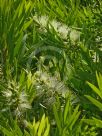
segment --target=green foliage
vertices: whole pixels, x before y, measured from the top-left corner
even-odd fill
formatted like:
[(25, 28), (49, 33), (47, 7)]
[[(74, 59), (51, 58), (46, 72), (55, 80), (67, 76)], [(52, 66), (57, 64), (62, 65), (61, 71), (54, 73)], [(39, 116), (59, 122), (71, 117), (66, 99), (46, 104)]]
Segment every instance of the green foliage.
[[(40, 136), (49, 136), (50, 126), (48, 119), (49, 118), (44, 116), (46, 115), (43, 115), (41, 121), (35, 122), (35, 120), (34, 118), (33, 124), (28, 123), (28, 128), (30, 132), (30, 135), (28, 136), (32, 135), (37, 136), (35, 135)], [(24, 132), (27, 133), (27, 131)]]
[(11, 128), (7, 129), (3, 127), (1, 127), (2, 131), (3, 134), (7, 136), (15, 136), (13, 135), (18, 136), (49, 136), (50, 125), (48, 121), (48, 118), (43, 115), (41, 121), (35, 122), (35, 118), (32, 125), (30, 122), (25, 122), (26, 124), (26, 129), (28, 129), (23, 131), (25, 132), (22, 132), (22, 131), (18, 125), (16, 121), (13, 121), (14, 126), (12, 127), (14, 128), (9, 127)]
[(102, 105), (101, 101), (102, 97), (102, 76), (99, 72), (99, 76), (97, 73), (96, 71), (96, 74), (98, 86), (100, 88), (98, 88), (94, 85), (88, 82), (87, 83), (91, 88), (94, 92), (95, 93), (99, 96), (96, 98), (94, 98), (91, 96), (86, 95), (87, 98), (96, 106), (101, 110), (102, 110)]
[(66, 136), (65, 135), (67, 136), (68, 135), (72, 136), (70, 135), (75, 135), (79, 132), (76, 132), (79, 130), (77, 130), (79, 125), (77, 121), (79, 119), (80, 113), (78, 110), (79, 108), (79, 106), (76, 107), (74, 111), (73, 112), (72, 106), (70, 100), (70, 98), (67, 98), (65, 102), (65, 107), (64, 105), (63, 110), (61, 107), (59, 102), (58, 101), (56, 106), (55, 104), (53, 108), (55, 119), (56, 119), (57, 129), (59, 129), (55, 131), (58, 133), (54, 134), (57, 136), (58, 135)]
[(90, 135), (94, 136), (98, 134), (95, 131), (95, 127), (91, 128), (92, 127), (88, 128), (88, 126), (83, 124), (81, 118), (80, 120), (81, 112), (79, 110), (79, 105), (75, 106), (77, 105), (73, 104), (73, 101), (75, 100), (71, 100), (71, 95), (70, 93), (66, 96), (65, 103), (64, 105), (61, 105), (61, 103), (58, 97), (57, 99), (57, 103), (53, 106), (53, 110), (55, 118), (55, 122), (57, 126), (57, 128), (55, 130), (54, 135), (57, 136), (57, 135), (60, 136), (78, 136), (80, 135), (85, 136), (89, 135), (92, 136)]
[(30, 1), (22, 0), (24, 1), (7, 0), (9, 1), (4, 0), (0, 0), (0, 35), (1, 35), (0, 39), (0, 43), (1, 57), (2, 57), (0, 61), (1, 61), (3, 67), (3, 71), (5, 75), (6, 73), (6, 67), (8, 60), (10, 64), (14, 64), (13, 62), (15, 57), (17, 57), (17, 61), (18, 61), (23, 58), (21, 57), (24, 55), (23, 53), (25, 49), (25, 39), (26, 33), (24, 33), (29, 26), (32, 22), (32, 18), (30, 18), (30, 14), (32, 10), (33, 6), (33, 3)]
[[(102, 0), (89, 0), (91, 1), (83, 0), (58, 0), (54, 1), (46, 0), (0, 0), (0, 112), (0, 131), (1, 135), (38, 135), (38, 136), (42, 135), (47, 136), (51, 135), (60, 136), (75, 136), (95, 136), (101, 134), (101, 130), (96, 131), (97, 126), (101, 128), (102, 123), (101, 119), (102, 103), (102, 53)], [(95, 71), (101, 72), (98, 74), (96, 73), (98, 88), (96, 84)], [(93, 104), (93, 105), (87, 101), (88, 98)], [(83, 121), (83, 120), (89, 124), (87, 126)], [(66, 96), (67, 92), (72, 95)], [(94, 128), (90, 126), (94, 124)], [(93, 93), (90, 92), (92, 88)], [(93, 119), (90, 118), (94, 115)], [(86, 81), (89, 81), (86, 85)], [(86, 99), (84, 96), (86, 93)], [(38, 122), (34, 121), (38, 119)]]
[[(97, 107), (98, 107), (101, 112), (102, 112), (102, 76), (100, 72), (99, 75), (96, 71), (96, 76), (97, 80), (98, 88), (94, 85), (88, 82), (87, 83), (91, 88), (93, 92), (97, 94), (96, 98), (91, 97), (93, 96), (85, 95), (87, 99), (89, 99), (92, 103), (93, 104)], [(91, 125), (95, 126), (99, 128), (102, 128), (102, 117), (100, 116), (99, 115), (99, 119), (98, 119), (94, 117), (91, 118), (93, 119), (84, 119), (84, 123), (85, 122)]]
[[(22, 127), (20, 128), (17, 120), (12, 120), (12, 125), (10, 126), (7, 122), (8, 126), (8, 127), (1, 126), (1, 130), (2, 134), (4, 134), (8, 136), (18, 135), (19, 136), (47, 136), (51, 135), (58, 136), (62, 135), (63, 136), (75, 136), (85, 136), (89, 135), (91, 136), (95, 136), (98, 134), (95, 132), (95, 128), (93, 127), (88, 128), (88, 126), (83, 124), (80, 118), (78, 117), (82, 114), (81, 113), (79, 110), (79, 105), (77, 106), (73, 105), (71, 101), (69, 96), (67, 96), (65, 100), (66, 103), (63, 104), (63, 106), (62, 108), (61, 102), (57, 96), (57, 100), (55, 105), (54, 103), (53, 110), (54, 115), (55, 119), (54, 122), (49, 122), (48, 117), (45, 117), (45, 113), (42, 117), (40, 122), (40, 120), (36, 122), (35, 119), (35, 117), (32, 123), (26, 120), (23, 120), (23, 124), (22, 124), (24, 129), (22, 131)], [(75, 109), (73, 108), (75, 107)], [(71, 94), (70, 95), (71, 97)]]

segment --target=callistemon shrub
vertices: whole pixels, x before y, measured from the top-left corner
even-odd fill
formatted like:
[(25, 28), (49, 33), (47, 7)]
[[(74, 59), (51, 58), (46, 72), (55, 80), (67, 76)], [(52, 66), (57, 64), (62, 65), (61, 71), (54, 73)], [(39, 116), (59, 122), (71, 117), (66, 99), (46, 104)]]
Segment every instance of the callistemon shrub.
[(3, 97), (2, 97), (4, 100), (2, 112), (6, 112), (10, 111), (12, 114), (14, 116), (18, 118), (21, 118), (26, 111), (26, 110), (31, 108), (29, 103), (27, 99), (27, 95), (24, 89), (24, 87), (23, 89), (20, 85), (13, 81), (9, 82), (8, 83), (6, 86), (6, 87), (2, 92)]
[(34, 85), (34, 87), (36, 91), (38, 98), (42, 97), (41, 98), (41, 102), (43, 105), (43, 106), (47, 107), (45, 106), (50, 106), (55, 103), (56, 99), (56, 95), (60, 95), (61, 97), (65, 98), (66, 93), (71, 92), (68, 87), (64, 84), (65, 83), (61, 81), (57, 76), (53, 76), (47, 72), (37, 71), (34, 75), (35, 80)]

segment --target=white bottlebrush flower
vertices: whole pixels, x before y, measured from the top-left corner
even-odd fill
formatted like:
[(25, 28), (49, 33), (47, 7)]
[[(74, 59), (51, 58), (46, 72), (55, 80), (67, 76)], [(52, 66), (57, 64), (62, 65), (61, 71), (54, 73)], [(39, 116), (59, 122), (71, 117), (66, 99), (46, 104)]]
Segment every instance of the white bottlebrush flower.
[(80, 41), (80, 32), (75, 30), (71, 30), (70, 34), (70, 38), (71, 42), (75, 44), (76, 42)]
[(47, 27), (48, 22), (49, 23), (49, 27), (51, 30), (52, 26), (57, 33), (58, 31), (59, 36), (60, 36), (65, 39), (67, 38), (67, 35), (70, 29), (67, 27), (68, 26), (64, 24), (59, 22), (58, 21), (54, 19), (55, 20), (48, 20), (50, 19), (46, 16), (41, 16), (37, 17), (39, 16), (34, 16), (34, 20), (40, 24), (42, 28), (43, 26), (43, 28)]
[(55, 89), (56, 85), (56, 83), (57, 79), (53, 77), (50, 77), (49, 83), (47, 84), (49, 88)]
[(33, 17), (35, 21), (36, 20), (42, 27), (46, 27), (48, 22), (48, 17), (47, 16), (43, 16), (37, 17), (39, 16), (35, 16)]
[(37, 79), (38, 76), (39, 78), (42, 73), (41, 71), (40, 71), (36, 71), (36, 73), (34, 74)]
[(28, 104), (30, 103), (22, 103), (20, 104), (19, 105), (19, 109), (23, 110), (26, 109), (24, 110), (29, 109), (32, 107)]
[(21, 92), (19, 96), (19, 100), (22, 102), (26, 102), (27, 100), (27, 95), (23, 92)]
[(94, 51), (92, 58), (93, 58), (93, 62), (99, 62), (99, 55), (95, 52)]
[(44, 27), (46, 27), (48, 22), (48, 17), (46, 16), (41, 16), (39, 19), (40, 24)]
[(62, 38), (67, 39), (67, 36), (70, 29), (65, 25), (61, 25), (58, 29), (58, 31)]
[(25, 92), (21, 92), (23, 93), (20, 93), (19, 100), (19, 107), (21, 107), (21, 109), (25, 108), (26, 109), (30, 109), (31, 108), (27, 98), (27, 94), (26, 96)]
[(21, 113), (18, 107), (17, 107), (14, 112), (14, 114), (16, 117), (20, 117), (21, 115)]
[(9, 90), (7, 90), (3, 92), (3, 94), (6, 98), (10, 98), (12, 96), (12, 92)]
[(47, 73), (42, 73), (40, 78), (42, 82), (43, 81), (45, 83), (49, 82), (48, 81), (48, 77)]
[[(51, 26), (53, 27), (55, 31), (58, 31), (58, 29), (60, 25), (60, 23), (55, 20), (54, 20), (50, 22)], [(51, 28), (50, 25), (49, 28)]]

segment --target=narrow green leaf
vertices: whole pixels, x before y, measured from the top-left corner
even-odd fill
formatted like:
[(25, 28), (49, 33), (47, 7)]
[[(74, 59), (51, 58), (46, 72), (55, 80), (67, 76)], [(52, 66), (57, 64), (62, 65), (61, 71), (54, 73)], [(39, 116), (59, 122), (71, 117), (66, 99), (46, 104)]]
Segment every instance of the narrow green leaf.
[(101, 103), (94, 98), (90, 96), (86, 95), (84, 96), (87, 98), (96, 106), (102, 111), (102, 103)]
[(33, 20), (34, 19), (30, 19), (29, 21), (25, 23), (23, 27), (23, 31), (29, 27)]
[(102, 128), (102, 121), (98, 119), (94, 118), (92, 119), (82, 119), (82, 121), (90, 125), (95, 126), (101, 128)]
[(44, 130), (45, 126), (45, 113), (42, 117), (39, 127), (38, 134), (38, 136), (41, 136)]
[(22, 14), (24, 6), (24, 1), (26, 0), (22, 0), (22, 3), (19, 4), (20, 8), (19, 6), (19, 12), (18, 16), (19, 18), (21, 14)]
[(53, 109), (53, 110), (56, 121), (57, 126), (60, 134), (61, 134), (62, 131), (61, 124), (58, 114), (56, 106), (54, 104)]
[(69, 99), (68, 99), (64, 109), (64, 124), (66, 121), (67, 117), (70, 105), (70, 103)]
[(99, 76), (97, 72), (96, 71), (96, 76), (98, 85), (101, 92), (102, 94), (102, 76), (99, 72)]
[(88, 82), (87, 83), (92, 89), (97, 95), (98, 93), (98, 95), (102, 100), (102, 95), (99, 89), (94, 85)]
[(31, 2), (30, 0), (28, 3), (26, 3), (25, 7), (26, 5), (25, 9), (26, 7), (26, 14), (30, 8), (32, 3)]
[(47, 119), (46, 117), (47, 127), (45, 131), (43, 136), (48, 136), (49, 134), (50, 129), (50, 125), (48, 121), (48, 117)]
[(102, 120), (98, 119), (97, 119), (93, 117), (93, 119), (95, 122), (97, 127), (98, 127), (102, 128)]
[(75, 109), (69, 120), (69, 126), (72, 122), (73, 124), (73, 122), (76, 118), (78, 113), (79, 105), (75, 108)]
[(90, 119), (82, 119), (82, 121), (90, 125), (94, 126), (95, 125), (96, 127), (96, 124), (94, 120)]
[(73, 126), (78, 119), (80, 115), (81, 112), (78, 112), (71, 124), (70, 126), (71, 130)]
[(41, 122), (37, 122), (34, 126), (34, 136), (38, 135), (37, 134), (40, 123)]
[(24, 136), (31, 136), (25, 129), (24, 131)]
[(13, 136), (13, 133), (5, 128), (3, 126), (2, 131), (6, 136)]
[(21, 42), (23, 38), (23, 34), (22, 32), (20, 36), (14, 49), (14, 58), (18, 53), (19, 55), (19, 51), (21, 47)]

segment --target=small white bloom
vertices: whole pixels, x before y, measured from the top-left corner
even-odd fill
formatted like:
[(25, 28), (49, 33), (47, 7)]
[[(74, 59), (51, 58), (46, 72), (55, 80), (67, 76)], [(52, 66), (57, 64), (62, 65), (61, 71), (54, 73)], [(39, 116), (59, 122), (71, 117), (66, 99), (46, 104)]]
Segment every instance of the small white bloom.
[(46, 27), (48, 22), (48, 17), (46, 16), (42, 16), (38, 18), (38, 22), (44, 27)]
[(62, 38), (66, 39), (69, 31), (69, 28), (65, 25), (63, 25), (59, 27), (58, 30), (59, 34), (63, 37)]
[(41, 88), (40, 85), (37, 85), (36, 88), (39, 89)]
[(74, 43), (78, 42), (79, 40), (80, 42), (80, 32), (75, 30), (71, 30), (70, 35), (70, 40)]
[(48, 75), (46, 73), (42, 73), (40, 78), (41, 80), (42, 81), (46, 83), (48, 80)]
[(40, 77), (41, 73), (41, 71), (37, 71), (35, 74), (36, 77)]
[(19, 97), (19, 99), (21, 102), (25, 102), (27, 99), (27, 95), (23, 92), (22, 92)]
[(19, 105), (19, 109), (22, 109), (20, 110), (25, 109), (30, 109), (32, 107), (27, 103), (22, 103)]
[[(58, 31), (58, 26), (59, 28), (60, 23), (55, 20), (54, 19), (51, 23), (51, 26), (56, 30), (54, 31)], [(49, 27), (50, 27), (50, 26), (49, 25)]]
[(5, 97), (11, 97), (12, 96), (12, 92), (8, 90), (3, 93)]

